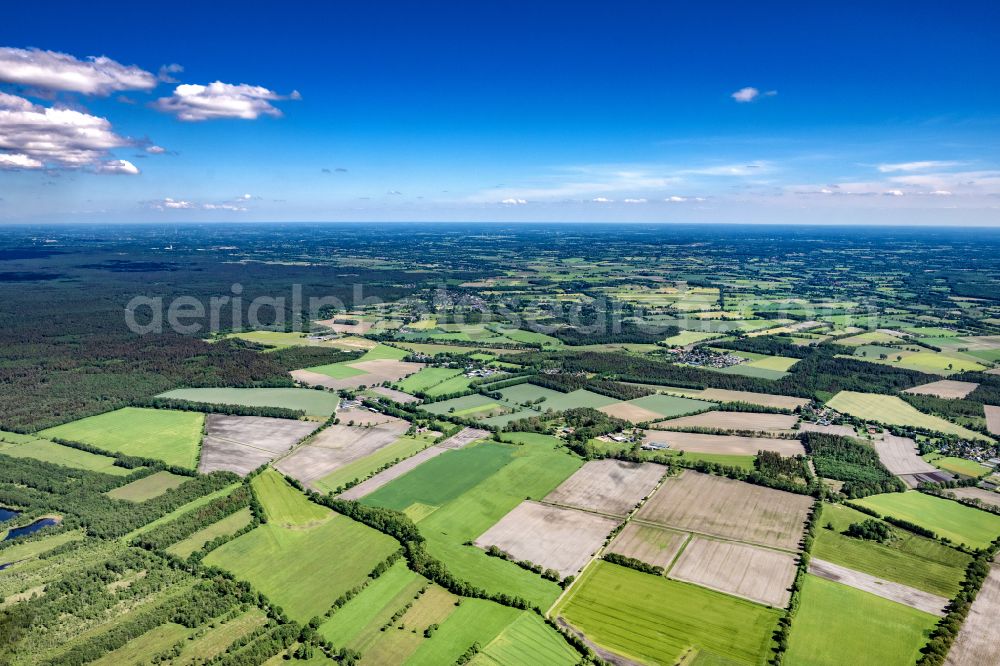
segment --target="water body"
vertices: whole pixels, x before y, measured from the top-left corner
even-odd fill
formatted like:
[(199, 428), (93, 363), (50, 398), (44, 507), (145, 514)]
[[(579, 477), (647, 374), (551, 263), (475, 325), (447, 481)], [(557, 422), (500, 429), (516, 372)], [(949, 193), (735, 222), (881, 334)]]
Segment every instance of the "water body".
[(22, 527), (11, 529), (4, 540), (10, 540), (33, 533), (45, 527), (58, 524), (59, 520), (52, 518), (42, 518), (28, 525)]
[(4, 522), (16, 517), (21, 514), (20, 512), (2, 507), (0, 507), (0, 522)]

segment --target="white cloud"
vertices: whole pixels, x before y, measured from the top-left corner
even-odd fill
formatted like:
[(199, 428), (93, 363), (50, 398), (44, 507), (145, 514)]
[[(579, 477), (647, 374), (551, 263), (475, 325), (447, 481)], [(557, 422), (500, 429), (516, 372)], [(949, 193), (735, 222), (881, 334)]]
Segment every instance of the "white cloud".
[(177, 83), (178, 81), (172, 75), (183, 72), (184, 70), (183, 66), (173, 63), (172, 64), (164, 65), (160, 67), (157, 77), (159, 81), (167, 83)]
[(772, 97), (777, 95), (777, 90), (769, 90), (762, 93), (757, 87), (747, 86), (731, 94), (732, 99), (739, 103), (747, 103), (755, 101), (761, 96)]
[(92, 57), (80, 60), (68, 54), (43, 50), (0, 47), (0, 81), (58, 91), (64, 91), (106, 96), (116, 91), (131, 90), (150, 90), (157, 85), (156, 76), (136, 66), (126, 66), (104, 56)]
[(897, 189), (892, 189), (890, 190), (886, 190), (882, 195), (888, 196), (892, 196), (899, 197), (904, 196), (904, 191)]
[(592, 202), (597, 203), (612, 203), (615, 201), (612, 199), (610, 199), (606, 197), (597, 197), (592, 199)]
[(940, 168), (946, 168), (958, 165), (960, 162), (950, 161), (938, 161), (929, 160), (925, 161), (919, 161), (899, 163), (886, 163), (877, 165), (877, 169), (881, 172), (885, 173), (892, 172), (909, 172)]
[(200, 121), (223, 118), (256, 119), (262, 115), (281, 117), (283, 113), (270, 102), (289, 99), (297, 100), (302, 98), (296, 90), (286, 97), (263, 87), (244, 84), (229, 84), (217, 81), (207, 85), (183, 84), (176, 87), (172, 96), (158, 99), (153, 105), (157, 109), (174, 115), (182, 121)]
[(684, 202), (687, 201), (687, 198), (682, 196), (672, 195), (663, 201), (674, 203)]
[(641, 204), (647, 202), (647, 198), (626, 198), (623, 203), (630, 204)]
[(506, 205), (525, 205), (528, 203), (525, 199), (513, 198), (506, 198), (499, 203)]
[(100, 173), (111, 174), (137, 175), (141, 172), (134, 164), (126, 160), (111, 160), (96, 166), (96, 171)]
[(939, 196), (952, 196), (952, 192), (951, 192), (947, 190), (936, 190), (931, 192), (932, 195)]
[(44, 166), (42, 162), (23, 154), (8, 154), (0, 153), (0, 168), (7, 169), (38, 169)]
[(9, 155), (3, 160), (8, 167), (39, 168), (38, 164), (51, 167), (74, 168), (90, 167), (99, 172), (112, 173), (139, 173), (133, 165), (125, 166), (117, 162), (105, 162), (111, 149), (132, 145), (133, 141), (115, 134), (109, 120), (72, 109), (43, 107), (18, 96), (0, 93), (0, 154)]
[(196, 207), (195, 203), (183, 200), (178, 200), (168, 197), (159, 202), (155, 202), (154, 206), (162, 210), (165, 209), (192, 209)]
[(145, 149), (147, 153), (154, 154), (163, 154), (167, 152), (165, 148), (157, 145), (151, 145)]

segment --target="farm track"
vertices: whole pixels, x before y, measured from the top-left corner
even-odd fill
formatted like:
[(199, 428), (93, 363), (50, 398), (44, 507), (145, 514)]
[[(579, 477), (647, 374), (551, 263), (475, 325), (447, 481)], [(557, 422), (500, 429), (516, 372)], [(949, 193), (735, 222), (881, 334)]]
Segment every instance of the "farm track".
[(809, 566), (809, 573), (896, 602), (939, 617), (944, 615), (944, 608), (949, 603), (948, 599), (901, 584), (882, 579), (816, 558), (811, 558)]

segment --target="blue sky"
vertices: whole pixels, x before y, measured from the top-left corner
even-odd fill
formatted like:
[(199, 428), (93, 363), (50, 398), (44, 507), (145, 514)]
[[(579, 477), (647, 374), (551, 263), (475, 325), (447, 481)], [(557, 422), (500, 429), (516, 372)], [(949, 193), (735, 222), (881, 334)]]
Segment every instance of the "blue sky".
[(201, 2), (150, 8), (147, 3), (49, 3), (44, 13), (28, 3), (11, 3), (0, 26), (0, 221), (473, 220), (1000, 224), (1000, 11), (995, 3), (811, 3), (549, 2), (299, 3), (258, 8), (249, 3)]

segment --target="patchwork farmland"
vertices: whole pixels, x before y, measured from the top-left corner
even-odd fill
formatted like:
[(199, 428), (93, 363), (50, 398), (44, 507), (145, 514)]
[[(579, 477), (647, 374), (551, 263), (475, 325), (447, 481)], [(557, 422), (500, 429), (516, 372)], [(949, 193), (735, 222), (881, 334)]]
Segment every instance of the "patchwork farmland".
[(811, 498), (687, 470), (678, 477), (667, 480), (640, 509), (635, 518), (645, 522), (681, 530), (795, 551), (802, 537), (806, 516), (812, 504)]
[(669, 576), (674, 579), (694, 583), (704, 587), (774, 607), (782, 607), (788, 604), (790, 593), (789, 589), (796, 575), (796, 556), (788, 553), (737, 543), (694, 537), (685, 547), (676, 564), (671, 568)]

